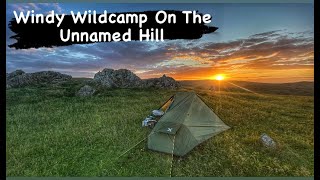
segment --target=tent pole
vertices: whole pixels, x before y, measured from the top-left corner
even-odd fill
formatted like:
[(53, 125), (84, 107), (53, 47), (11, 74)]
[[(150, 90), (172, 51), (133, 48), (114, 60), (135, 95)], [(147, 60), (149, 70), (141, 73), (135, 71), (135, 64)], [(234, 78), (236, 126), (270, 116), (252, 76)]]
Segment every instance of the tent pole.
[(173, 98), (174, 98), (174, 95), (172, 95), (169, 99), (158, 108), (159, 109), (162, 107)]

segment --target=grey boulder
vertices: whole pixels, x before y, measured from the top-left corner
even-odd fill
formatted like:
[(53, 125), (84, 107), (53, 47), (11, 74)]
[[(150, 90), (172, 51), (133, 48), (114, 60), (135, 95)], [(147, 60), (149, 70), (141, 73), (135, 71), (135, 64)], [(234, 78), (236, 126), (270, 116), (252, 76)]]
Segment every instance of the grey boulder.
[(94, 81), (103, 86), (109, 88), (131, 88), (140, 87), (141, 83), (141, 79), (136, 75), (132, 72), (126, 69), (120, 69), (118, 70), (108, 69), (107, 68), (100, 71), (94, 75)]
[(81, 87), (77, 93), (75, 94), (78, 96), (86, 97), (87, 96), (92, 96), (96, 91), (95, 89), (88, 85), (84, 85), (86, 86)]

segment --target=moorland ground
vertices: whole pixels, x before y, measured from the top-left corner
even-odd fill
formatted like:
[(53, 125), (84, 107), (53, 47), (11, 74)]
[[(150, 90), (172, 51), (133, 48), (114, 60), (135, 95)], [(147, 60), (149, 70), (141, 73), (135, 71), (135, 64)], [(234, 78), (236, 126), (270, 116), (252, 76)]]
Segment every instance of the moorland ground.
[[(182, 83), (183, 87), (178, 91), (195, 91), (231, 129), (211, 138), (195, 148), (186, 157), (174, 157), (170, 155), (151, 151), (146, 148), (146, 141), (142, 141), (150, 133), (150, 129), (141, 127), (141, 122), (152, 110), (156, 109), (178, 90), (142, 89), (101, 89), (92, 97), (78, 97), (74, 95), (77, 89), (81, 88), (82, 80), (74, 80), (71, 82), (51, 87), (33, 87), (8, 89), (6, 93), (6, 154), (7, 176), (171, 176), (226, 176), (313, 176), (314, 168), (314, 100), (310, 90), (296, 88), (291, 89), (278, 87), (273, 91), (265, 88), (255, 89), (259, 93), (254, 93), (222, 84), (220, 91), (213, 91), (196, 83), (186, 82)], [(277, 149), (264, 148), (259, 139), (262, 133), (268, 133), (277, 143)]]

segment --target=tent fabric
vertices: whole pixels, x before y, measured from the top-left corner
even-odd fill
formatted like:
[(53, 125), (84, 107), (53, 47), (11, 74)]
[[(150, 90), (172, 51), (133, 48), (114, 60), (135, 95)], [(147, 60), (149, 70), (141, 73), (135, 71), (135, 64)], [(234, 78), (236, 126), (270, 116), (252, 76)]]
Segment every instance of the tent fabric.
[(153, 129), (148, 138), (148, 148), (156, 151), (168, 153), (172, 153), (177, 156), (184, 156), (189, 152), (195, 147), (206, 140), (230, 128), (204, 103), (198, 95), (192, 92), (179, 92), (175, 94), (169, 108), (166, 113), (162, 116)]

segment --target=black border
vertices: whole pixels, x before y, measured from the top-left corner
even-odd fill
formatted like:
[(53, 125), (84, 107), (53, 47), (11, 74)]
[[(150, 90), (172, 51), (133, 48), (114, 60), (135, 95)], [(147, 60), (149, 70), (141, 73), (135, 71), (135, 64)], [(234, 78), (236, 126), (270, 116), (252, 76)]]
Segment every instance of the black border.
[[(3, 113), (0, 113), (0, 153), (1, 151), (0, 160), (0, 179), (6, 179), (6, 140), (5, 142), (6, 136), (6, 84), (5, 80), (6, 72), (6, 1), (1, 1), (0, 8), (0, 15), (1, 21), (0, 34), (2, 38), (0, 38), (0, 60), (2, 61), (0, 64), (0, 84), (1, 82), (0, 89), (1, 87), (0, 96), (0, 109)], [(320, 31), (320, 27), (316, 17), (320, 17), (319, 11), (316, 11), (316, 7), (319, 7), (320, 3), (316, 0), (314, 0), (313, 6), (314, 8), (314, 89), (314, 149), (314, 179), (320, 179), (320, 171), (315, 167), (320, 167), (320, 155), (317, 150), (320, 143), (320, 127), (319, 116), (320, 110), (318, 106), (320, 99), (320, 96), (316, 93), (320, 91), (319, 77), (320, 71), (319, 73), (320, 64), (319, 60), (320, 58), (319, 45)]]
[(1, 61), (0, 66), (0, 79), (1, 83), (0, 88), (1, 86), (0, 99), (0, 107), (1, 111), (0, 116), (0, 133), (1, 131), (0, 138), (0, 146), (1, 158), (0, 160), (1, 164), (0, 175), (0, 179), (5, 179), (6, 177), (6, 140), (5, 142), (6, 136), (6, 110), (5, 106), (6, 102), (6, 84), (5, 80), (6, 72), (6, 1), (1, 1), (0, 8), (1, 27), (0, 28), (1, 29), (0, 34), (1, 34), (0, 47), (1, 51), (0, 52), (1, 57), (0, 58)]

